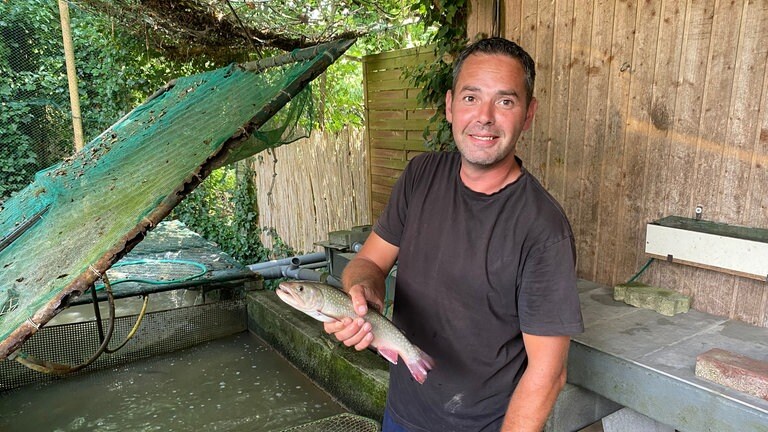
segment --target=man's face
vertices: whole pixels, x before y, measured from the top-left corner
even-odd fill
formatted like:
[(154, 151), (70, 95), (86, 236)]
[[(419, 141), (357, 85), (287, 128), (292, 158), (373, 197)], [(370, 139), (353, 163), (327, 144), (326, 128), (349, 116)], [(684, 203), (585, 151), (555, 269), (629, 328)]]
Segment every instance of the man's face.
[(452, 130), (455, 142), (465, 161), (477, 167), (489, 168), (514, 158), (515, 145), (522, 132), (530, 128), (537, 104), (534, 98), (529, 105), (526, 100), (525, 79), (524, 69), (518, 60), (502, 55), (473, 54), (466, 58), (457, 80), (454, 94), (450, 89), (446, 95), (446, 118), (452, 125)]

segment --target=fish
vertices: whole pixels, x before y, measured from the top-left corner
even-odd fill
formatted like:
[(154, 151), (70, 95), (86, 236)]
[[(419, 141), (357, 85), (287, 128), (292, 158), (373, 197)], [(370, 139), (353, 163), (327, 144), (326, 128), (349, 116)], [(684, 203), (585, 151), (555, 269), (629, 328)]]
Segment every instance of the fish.
[[(341, 321), (344, 317), (357, 318), (351, 299), (345, 292), (330, 285), (318, 282), (298, 280), (281, 282), (276, 290), (278, 297), (287, 304), (319, 321), (326, 322)], [(398, 358), (403, 360), (415, 380), (421, 384), (425, 382), (428, 373), (435, 365), (434, 360), (427, 354), (408, 340), (406, 336), (390, 321), (375, 310), (369, 306), (367, 314), (363, 318), (372, 325), (373, 340), (370, 345), (383, 357), (393, 364), (398, 364)]]

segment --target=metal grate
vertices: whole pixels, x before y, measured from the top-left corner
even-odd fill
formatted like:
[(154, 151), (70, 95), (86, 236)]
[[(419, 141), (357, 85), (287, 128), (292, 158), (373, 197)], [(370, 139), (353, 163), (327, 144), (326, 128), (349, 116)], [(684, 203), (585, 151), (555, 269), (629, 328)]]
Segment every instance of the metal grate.
[[(188, 307), (183, 307), (147, 313), (135, 336), (120, 350), (112, 354), (102, 354), (95, 362), (78, 373), (85, 373), (187, 348), (222, 337), (247, 330), (247, 313), (244, 299), (235, 299)], [(81, 363), (95, 352), (100, 344), (95, 320), (42, 328), (22, 346), (21, 351), (39, 359), (74, 365)], [(32, 383), (51, 381), (58, 377), (35, 372), (14, 361), (0, 361), (0, 391), (8, 390)], [(117, 347), (134, 326), (136, 315), (117, 317), (110, 347)], [(105, 329), (108, 323), (104, 320)]]
[(345, 413), (336, 415), (319, 420), (314, 421), (284, 430), (280, 432), (371, 432), (376, 432), (380, 431), (380, 424), (374, 420), (364, 417), (351, 414)]

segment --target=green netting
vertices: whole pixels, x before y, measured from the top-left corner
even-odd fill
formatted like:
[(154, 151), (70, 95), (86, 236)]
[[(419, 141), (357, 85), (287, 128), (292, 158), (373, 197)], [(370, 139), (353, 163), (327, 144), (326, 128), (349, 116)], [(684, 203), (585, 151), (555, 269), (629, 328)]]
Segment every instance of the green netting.
[[(143, 238), (145, 232), (161, 221), (185, 195), (192, 191), (213, 169), (285, 142), (294, 137), (308, 100), (301, 90), (348, 48), (353, 41), (342, 41), (247, 65), (234, 65), (206, 73), (182, 78), (134, 110), (103, 133), (72, 158), (38, 173), (33, 183), (0, 206), (0, 359), (4, 358), (64, 307), (71, 296), (81, 294), (108, 268)], [(292, 99), (289, 107), (274, 115)]]

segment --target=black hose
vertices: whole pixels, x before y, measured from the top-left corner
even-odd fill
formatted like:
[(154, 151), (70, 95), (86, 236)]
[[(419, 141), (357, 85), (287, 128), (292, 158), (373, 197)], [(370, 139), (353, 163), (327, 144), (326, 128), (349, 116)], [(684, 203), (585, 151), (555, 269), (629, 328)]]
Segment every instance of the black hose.
[[(67, 374), (76, 372), (92, 364), (100, 355), (106, 351), (114, 331), (115, 311), (115, 304), (110, 283), (105, 273), (101, 277), (104, 283), (108, 298), (109, 306), (109, 325), (105, 337), (97, 351), (87, 360), (84, 363), (74, 366), (67, 365), (38, 359), (25, 353), (21, 352), (15, 355), (15, 360), (21, 364), (29, 368), (42, 373), (57, 375)], [(90, 288), (95, 290), (95, 285)]]

